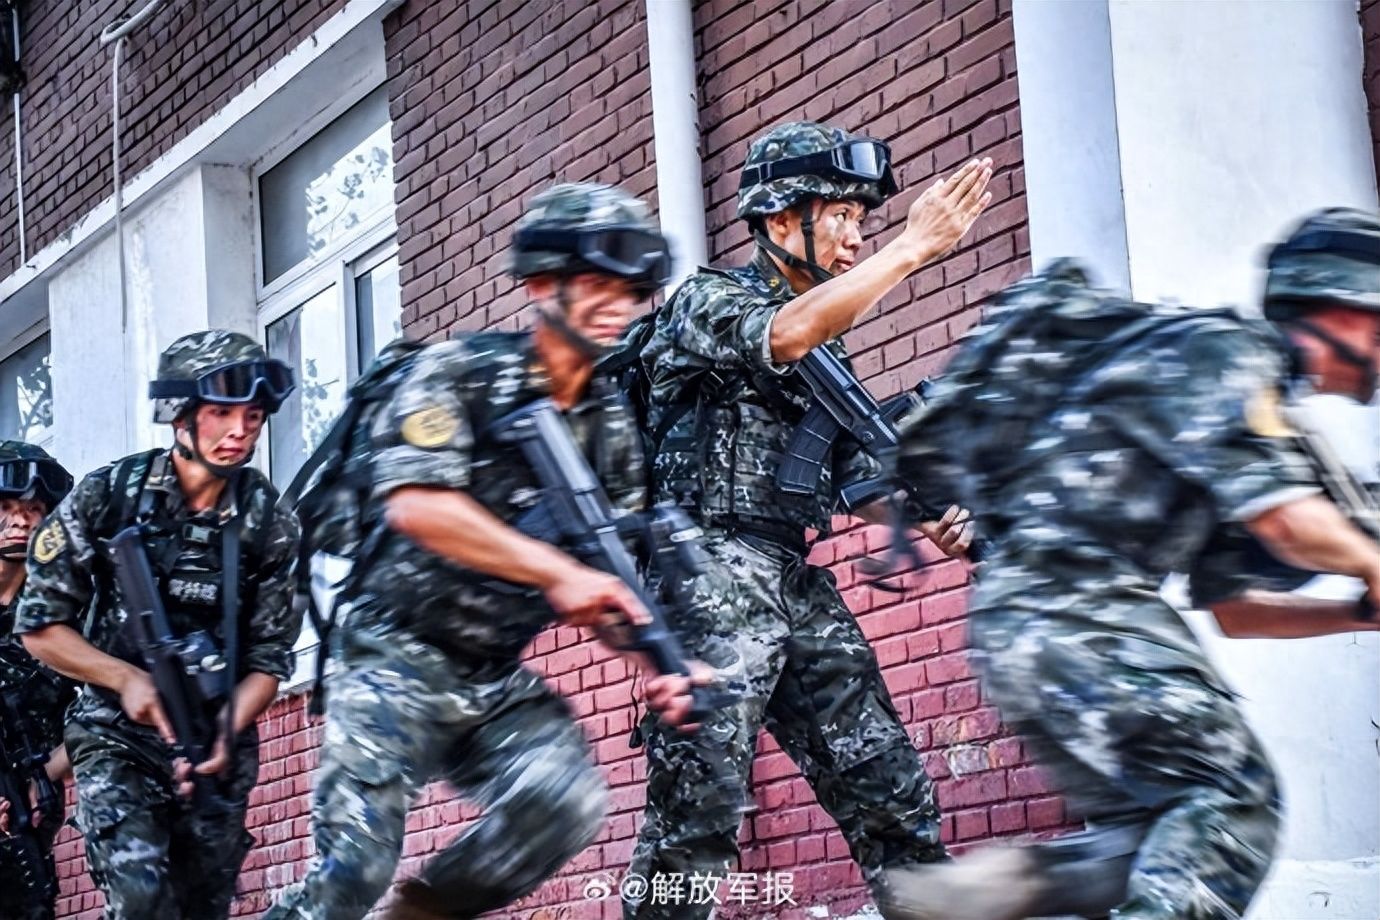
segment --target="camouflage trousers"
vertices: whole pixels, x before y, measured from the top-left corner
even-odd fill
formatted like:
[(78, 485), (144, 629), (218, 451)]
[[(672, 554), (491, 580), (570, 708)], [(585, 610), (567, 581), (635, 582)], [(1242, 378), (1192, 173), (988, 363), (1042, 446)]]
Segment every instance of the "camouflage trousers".
[(648, 880), (649, 897), (624, 903), (624, 918), (706, 918), (713, 904), (658, 903), (654, 888), (657, 876), (722, 875), (737, 866), (738, 838), (759, 730), (765, 726), (799, 767), (823, 807), (837, 823), (868, 884), (877, 889), (883, 870), (945, 858), (932, 787), (887, 691), (871, 647), (837, 592), (831, 574), (769, 544), (710, 532), (704, 541), (712, 566), (693, 582), (694, 610), (687, 621), (674, 624), (688, 654), (717, 668), (738, 703), (718, 711), (693, 735), (665, 729), (649, 716), (643, 723), (648, 739), (647, 808), (629, 872)]
[(286, 891), (265, 919), (358, 920), (386, 893), (402, 853), (407, 807), (419, 788), (433, 779), (445, 779), (466, 798), (485, 808), (483, 816), (425, 865), (420, 875), (435, 909), (457, 918), (476, 916), (527, 895), (591, 842), (602, 826), (608, 790), (566, 705), (547, 688), (540, 677), (515, 663), (485, 681), (465, 679), (458, 666), (432, 645), (396, 634), (373, 636), (355, 630), (341, 640), (341, 668), (328, 682), (326, 728), (314, 793), (313, 830), (318, 857), (304, 880)]
[[(1033, 611), (984, 606), (981, 591), (969, 625), (985, 690), (1000, 707), (1007, 725), (1023, 735), (1038, 763), (1048, 769), (1077, 815), (1095, 823), (1138, 823), (1148, 829), (1132, 864), (1127, 900), (1111, 915), (1121, 920), (1233, 920), (1242, 916), (1269, 868), (1280, 823), (1280, 802), (1271, 766), (1233, 698), (1203, 658), (1130, 631)], [(1126, 623), (1162, 621), (1168, 608), (1152, 591), (1113, 598), (1111, 588), (1103, 596), (1065, 596), (1058, 601), (1061, 610), (1112, 611), (1112, 621)]]
[(198, 811), (174, 792), (167, 749), (158, 739), (131, 735), (127, 727), (73, 722), (66, 725), (65, 740), (74, 770), (77, 796), (76, 823), (84, 837), (88, 867), (92, 880), (106, 898), (105, 920), (215, 920), (228, 917), (240, 868), (254, 840), (243, 823), (249, 794), (257, 778), (257, 736), (250, 730), (240, 737), (233, 774), (224, 793), (230, 810)]
[[(0, 920), (52, 920), (55, 916), (55, 903), (42, 892), (31, 890), (21, 883), (23, 862), (15, 840), (0, 837)], [(53, 844), (62, 823), (62, 813), (46, 816), (38, 829), (38, 844), (49, 879), (56, 879), (56, 868), (53, 856)]]

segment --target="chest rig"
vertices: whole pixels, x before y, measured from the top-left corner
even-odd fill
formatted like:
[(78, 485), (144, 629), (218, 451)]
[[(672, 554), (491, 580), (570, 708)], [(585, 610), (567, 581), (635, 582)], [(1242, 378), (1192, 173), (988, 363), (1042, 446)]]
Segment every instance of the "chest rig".
[[(246, 561), (251, 572), (269, 531), (265, 521), (247, 521), (247, 510), (253, 498), (252, 472), (240, 471), (226, 487), (232, 489), (236, 511), (230, 516), (201, 513), (179, 520), (168, 507), (168, 492), (150, 486), (151, 475), (169, 476), (167, 452), (153, 451), (120, 460), (113, 472), (110, 509), (117, 512), (101, 522), (97, 532), (103, 543), (128, 524), (140, 526), (144, 550), (158, 586), (158, 593), (174, 631), (183, 639), (200, 632), (197, 642), (207, 653), (221, 656), (229, 681), (233, 681), (239, 658), (238, 641), (245, 611), (254, 609), (254, 581), (243, 577)], [(113, 589), (113, 572), (108, 571), (99, 579), (101, 599), (91, 612), (93, 617), (99, 608), (112, 612), (117, 604)], [(123, 636), (115, 640), (112, 654), (141, 665), (140, 652)]]

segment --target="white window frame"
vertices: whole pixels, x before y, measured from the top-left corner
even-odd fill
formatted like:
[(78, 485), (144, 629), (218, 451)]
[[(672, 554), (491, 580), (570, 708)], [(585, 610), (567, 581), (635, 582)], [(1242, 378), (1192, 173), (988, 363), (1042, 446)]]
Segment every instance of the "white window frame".
[[(17, 353), (50, 333), (50, 322), (46, 316), (5, 342), (4, 350), (0, 354), (0, 364), (15, 357)], [(57, 405), (54, 399), (53, 413), (55, 422), (47, 428), (40, 439), (27, 442), (53, 453), (53, 447), (57, 425)], [(49, 354), (51, 360), (51, 338)], [(50, 388), (52, 382), (50, 373)]]

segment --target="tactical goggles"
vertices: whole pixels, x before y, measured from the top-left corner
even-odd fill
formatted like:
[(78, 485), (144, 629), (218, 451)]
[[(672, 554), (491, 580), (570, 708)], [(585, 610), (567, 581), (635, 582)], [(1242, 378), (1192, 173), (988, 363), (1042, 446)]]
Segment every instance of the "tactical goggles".
[(635, 227), (611, 227), (594, 230), (565, 230), (535, 227), (518, 230), (513, 243), (519, 250), (548, 251), (572, 255), (596, 270), (634, 281), (644, 281), (658, 286), (670, 279), (671, 257), (665, 238), (661, 234)]
[(1268, 260), (1269, 267), (1275, 267), (1278, 258), (1285, 256), (1304, 253), (1323, 252), (1380, 265), (1380, 236), (1370, 233), (1341, 230), (1317, 230), (1301, 234), (1276, 246), (1271, 251)]
[(899, 189), (892, 170), (890, 150), (886, 143), (872, 139), (858, 139), (843, 143), (829, 150), (744, 167), (740, 180), (740, 190), (776, 179), (808, 175), (854, 183), (875, 183), (883, 198), (893, 196)]
[(71, 490), (74, 481), (71, 475), (54, 462), (38, 460), (13, 459), (0, 461), (0, 497), (16, 498), (40, 491), (34, 488), (38, 485), (59, 500)]
[(149, 384), (149, 397), (154, 398), (188, 398), (210, 403), (235, 405), (261, 402), (268, 411), (275, 411), (294, 388), (293, 372), (285, 363), (276, 359), (239, 361), (210, 370), (192, 380), (155, 380)]

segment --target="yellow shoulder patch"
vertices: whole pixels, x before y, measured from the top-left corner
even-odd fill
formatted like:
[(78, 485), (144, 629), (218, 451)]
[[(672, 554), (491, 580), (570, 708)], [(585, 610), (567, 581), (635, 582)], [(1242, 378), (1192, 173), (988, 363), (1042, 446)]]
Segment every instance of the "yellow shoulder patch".
[(68, 541), (63, 526), (55, 517), (47, 523), (38, 533), (34, 539), (33, 552), (33, 559), (40, 564), (46, 564), (52, 561), (66, 549)]
[(1298, 434), (1285, 419), (1281, 407), (1278, 390), (1266, 386), (1249, 399), (1245, 407), (1245, 418), (1248, 428), (1257, 435), (1270, 438), (1290, 437)]
[(408, 443), (420, 448), (430, 449), (442, 446), (450, 442), (459, 429), (459, 423), (453, 414), (443, 407), (433, 406), (413, 413), (405, 418), (401, 427), (402, 438)]

